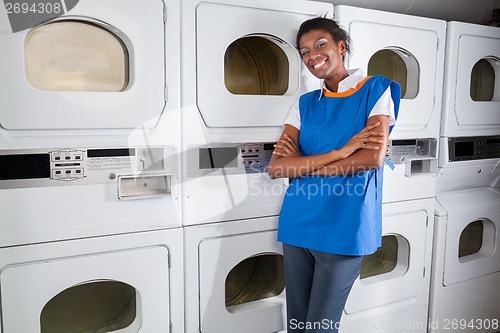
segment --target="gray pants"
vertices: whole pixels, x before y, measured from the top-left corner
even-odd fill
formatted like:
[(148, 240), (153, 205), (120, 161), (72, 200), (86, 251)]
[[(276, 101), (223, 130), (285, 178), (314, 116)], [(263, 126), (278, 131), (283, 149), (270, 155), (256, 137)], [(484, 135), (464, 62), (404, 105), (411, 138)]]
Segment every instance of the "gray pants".
[(348, 296), (352, 286), (359, 274), (363, 256), (345, 256), (326, 253), (283, 244), (286, 286), (288, 333), (337, 333), (341, 316)]

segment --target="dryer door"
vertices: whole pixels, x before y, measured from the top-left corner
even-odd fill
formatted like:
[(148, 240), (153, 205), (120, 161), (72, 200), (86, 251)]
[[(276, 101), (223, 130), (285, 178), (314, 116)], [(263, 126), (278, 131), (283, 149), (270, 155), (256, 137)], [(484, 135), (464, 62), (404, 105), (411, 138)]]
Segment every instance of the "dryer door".
[(353, 53), (347, 60), (348, 68), (361, 68), (368, 75), (381, 74), (399, 83), (401, 87), (401, 102), (399, 116), (390, 138), (408, 138), (439, 137), (439, 126), (444, 62), (444, 45), (446, 29), (445, 21), (345, 6), (335, 6), (335, 18), (339, 21), (340, 25), (346, 28), (352, 40)]
[[(262, 231), (215, 238), (205, 240), (199, 244), (199, 279), (201, 331), (205, 333), (234, 332), (248, 333), (255, 332), (268, 333), (280, 331), (285, 329), (284, 306), (285, 308), (283, 259), (280, 243), (276, 242), (277, 235), (276, 231)], [(253, 223), (250, 219), (245, 223)]]
[(446, 111), (444, 115), (443, 129), (445, 136), (497, 135), (500, 130), (500, 35), (496, 27), (481, 26), (451, 21), (448, 25), (447, 65), (446, 74)]
[(446, 286), (451, 285), (500, 271), (500, 255), (497, 242), (500, 238), (500, 194), (497, 190), (489, 188), (480, 188), (478, 189), (450, 192), (436, 196), (437, 200), (447, 212), (446, 243), (445, 251), (443, 284)]
[[(0, 274), (2, 315), (2, 333), (36, 332), (46, 333), (51, 332), (169, 332), (169, 274), (168, 261), (169, 251), (163, 246), (148, 247), (97, 254), (58, 258), (15, 264), (4, 267)], [(60, 251), (65, 251), (63, 247), (59, 247)]]
[(331, 12), (331, 5), (316, 3), (287, 2), (281, 5), (268, 2), (260, 9), (253, 1), (249, 7), (204, 3), (199, 4), (196, 8), (196, 102), (203, 121), (207, 127), (258, 127), (281, 126), (290, 109), (302, 93), (308, 90), (319, 88), (319, 83), (303, 66), (299, 56), (295, 49), (295, 40), (297, 29), (303, 21), (319, 15)]
[(6, 130), (117, 129), (156, 126), (165, 105), (165, 50), (172, 46), (165, 44), (164, 14), (164, 2), (160, 0), (132, 1), (111, 0), (105, 1), (90, 0), (79, 2), (68, 14), (25, 31), (13, 34), (9, 29), (6, 15), (0, 16), (0, 43), (5, 51), (0, 53), (0, 70), (3, 78), (8, 78), (0, 92), (0, 99), (3, 105), (0, 111), (0, 126)]
[(373, 254), (364, 258), (362, 265), (360, 276), (355, 282), (352, 289), (345, 307), (345, 311), (347, 315), (385, 306), (407, 305), (409, 301), (413, 303), (426, 303), (428, 296), (426, 292), (428, 284), (424, 270), (429, 263), (431, 252), (429, 248), (431, 240), (427, 224), (433, 213), (433, 199), (425, 199), (383, 205), (383, 237), (382, 246)]

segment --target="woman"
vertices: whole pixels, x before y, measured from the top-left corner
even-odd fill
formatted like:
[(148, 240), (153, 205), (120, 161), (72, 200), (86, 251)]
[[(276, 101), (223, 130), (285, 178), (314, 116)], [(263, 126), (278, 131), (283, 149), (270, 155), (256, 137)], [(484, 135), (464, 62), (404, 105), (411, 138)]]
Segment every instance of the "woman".
[(394, 124), (399, 105), (400, 88), (398, 84), (380, 76), (364, 77), (360, 70), (346, 70), (343, 61), (346, 53), (350, 51), (350, 37), (334, 20), (319, 17), (303, 22), (297, 34), (297, 47), (305, 65), (312, 74), (322, 80), (322, 88), (302, 95), (297, 106), (292, 109), (285, 123), (283, 132), (276, 146), (269, 168), (269, 175), (273, 178), (293, 178), (287, 191), (279, 217), (278, 240), (282, 242), (285, 262), (288, 332), (337, 332), (342, 312), (352, 285), (359, 274), (363, 255), (371, 254), (381, 245), (382, 169), (385, 158), (390, 126)]

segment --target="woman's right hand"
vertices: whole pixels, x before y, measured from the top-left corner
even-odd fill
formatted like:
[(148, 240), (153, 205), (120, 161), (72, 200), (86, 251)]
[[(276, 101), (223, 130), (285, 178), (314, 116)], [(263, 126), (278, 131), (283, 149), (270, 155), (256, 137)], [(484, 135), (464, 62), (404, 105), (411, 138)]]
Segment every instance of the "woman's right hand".
[(380, 149), (379, 144), (384, 142), (385, 133), (377, 129), (378, 126), (380, 126), (380, 122), (376, 122), (366, 126), (365, 128), (355, 135), (340, 149), (338, 151), (340, 154), (342, 159), (347, 157), (354, 153), (357, 149), (367, 149), (376, 150)]

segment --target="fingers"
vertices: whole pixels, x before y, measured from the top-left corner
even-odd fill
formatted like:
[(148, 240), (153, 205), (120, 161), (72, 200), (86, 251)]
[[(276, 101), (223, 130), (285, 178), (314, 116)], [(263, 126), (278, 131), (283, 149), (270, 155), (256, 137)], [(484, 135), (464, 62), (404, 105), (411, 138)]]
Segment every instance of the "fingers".
[(378, 150), (381, 148), (377, 145), (376, 145), (365, 143), (362, 148), (367, 149), (374, 150)]
[(285, 136), (285, 140), (281, 139), (275, 144), (273, 154), (284, 157), (295, 156), (299, 156), (301, 155), (298, 149), (293, 140), (291, 140), (286, 134)]
[(288, 143), (290, 143), (290, 144), (294, 149), (298, 151), (298, 148), (295, 142), (295, 141), (292, 140), (288, 134), (284, 134), (284, 136)]
[(370, 124), (366, 126), (359, 133), (363, 133), (371, 130), (379, 126), (380, 126), (381, 123), (380, 122), (377, 122)]

